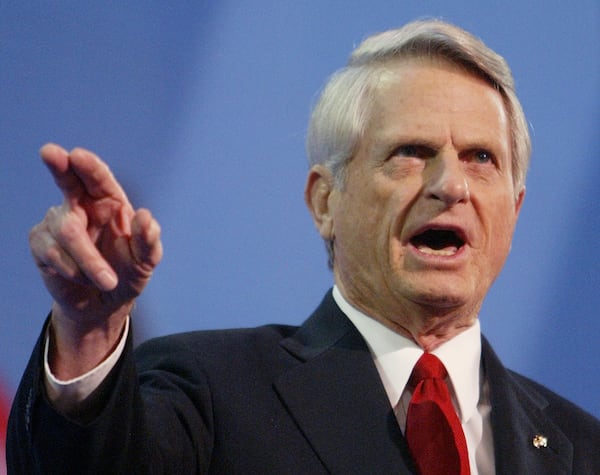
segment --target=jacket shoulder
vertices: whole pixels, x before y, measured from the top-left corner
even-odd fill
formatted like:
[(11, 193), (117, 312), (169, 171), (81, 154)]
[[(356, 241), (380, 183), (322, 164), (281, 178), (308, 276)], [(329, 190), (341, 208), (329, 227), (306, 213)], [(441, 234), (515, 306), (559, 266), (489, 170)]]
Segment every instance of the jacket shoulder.
[(209, 369), (212, 365), (222, 369), (231, 366), (237, 369), (273, 359), (283, 358), (286, 353), (280, 346), (280, 342), (297, 331), (297, 327), (289, 325), (266, 325), (261, 327), (218, 330), (204, 330), (175, 334), (149, 339), (138, 346), (135, 351), (138, 368), (141, 372), (148, 369), (158, 368), (166, 364), (171, 365), (178, 361), (185, 366), (192, 366)]
[(511, 370), (509, 372), (515, 381), (526, 393), (539, 395), (545, 400), (546, 404), (545, 411), (562, 430), (578, 438), (585, 438), (589, 440), (593, 440), (600, 445), (600, 420), (582, 408), (543, 385), (525, 376)]

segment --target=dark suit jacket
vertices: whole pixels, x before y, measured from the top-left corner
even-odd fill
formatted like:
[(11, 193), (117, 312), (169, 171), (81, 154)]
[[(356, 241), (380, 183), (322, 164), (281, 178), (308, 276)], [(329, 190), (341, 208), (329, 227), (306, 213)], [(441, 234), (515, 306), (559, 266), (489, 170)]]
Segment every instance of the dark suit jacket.
[[(329, 292), (314, 314), (299, 328), (279, 325), (250, 329), (189, 333), (152, 340), (140, 346), (134, 359), (130, 341), (124, 355), (82, 413), (66, 418), (55, 412), (45, 398), (42, 381), (42, 353), (39, 341), (16, 396), (10, 421), (8, 448), (9, 473), (22, 474), (206, 473), (217, 474), (411, 474), (412, 463), (371, 356), (362, 337), (337, 306)], [(496, 468), (497, 474), (600, 474), (600, 421), (539, 385), (504, 368), (484, 339), (482, 363), (490, 385)], [(535, 448), (532, 441), (537, 433), (548, 439), (547, 448)]]

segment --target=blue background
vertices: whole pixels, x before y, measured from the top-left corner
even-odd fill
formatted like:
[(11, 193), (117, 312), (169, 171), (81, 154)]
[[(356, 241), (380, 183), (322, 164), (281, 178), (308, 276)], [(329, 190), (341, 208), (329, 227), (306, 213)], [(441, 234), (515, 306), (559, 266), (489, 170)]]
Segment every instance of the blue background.
[(596, 0), (493, 2), (469, 1), (241, 1), (143, 1), (113, 2), (1, 0), (0, 7), (0, 263), (3, 279), (0, 289), (0, 372), (12, 394), (51, 304), (29, 255), (27, 236), (30, 227), (42, 218), (47, 207), (62, 200), (36, 152), (43, 143), (53, 140), (69, 148), (79, 145), (93, 149), (106, 159), (137, 205), (151, 208), (163, 226), (165, 256), (134, 317), (139, 339), (188, 329), (251, 326), (269, 322), (301, 323), (332, 283), (323, 247), (302, 200), (306, 166), (303, 141), (311, 104), (326, 77), (345, 62), (350, 50), (367, 35), (424, 16), (442, 17), (472, 31), (509, 60), (516, 78), (518, 91), (531, 125), (534, 151), (525, 203), (508, 263), (481, 312), (482, 328), (508, 366), (527, 374), (600, 416), (600, 317), (600, 222), (598, 185), (600, 176), (600, 3)]

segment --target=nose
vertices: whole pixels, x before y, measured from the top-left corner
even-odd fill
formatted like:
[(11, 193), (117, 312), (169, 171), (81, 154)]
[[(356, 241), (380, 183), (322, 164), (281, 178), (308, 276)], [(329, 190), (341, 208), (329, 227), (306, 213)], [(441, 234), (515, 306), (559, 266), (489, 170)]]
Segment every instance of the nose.
[(432, 199), (441, 201), (448, 207), (470, 200), (470, 193), (468, 181), (463, 169), (463, 165), (460, 159), (456, 153), (440, 153), (439, 155), (430, 159), (428, 164), (429, 172), (426, 177), (425, 190), (426, 196)]

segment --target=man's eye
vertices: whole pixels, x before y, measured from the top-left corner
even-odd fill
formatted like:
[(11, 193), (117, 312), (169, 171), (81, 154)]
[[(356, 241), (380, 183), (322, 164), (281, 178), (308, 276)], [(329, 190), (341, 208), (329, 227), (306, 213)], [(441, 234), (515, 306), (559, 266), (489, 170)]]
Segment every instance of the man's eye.
[(479, 150), (474, 152), (474, 161), (481, 164), (493, 162), (493, 156), (490, 152), (483, 150)]
[(392, 155), (399, 156), (410, 157), (423, 158), (427, 158), (433, 155), (434, 153), (430, 148), (422, 145), (414, 144), (406, 144), (408, 145), (403, 145), (395, 149)]
[(395, 150), (395, 154), (399, 155), (408, 156), (416, 156), (418, 153), (418, 147), (414, 145), (404, 145)]

